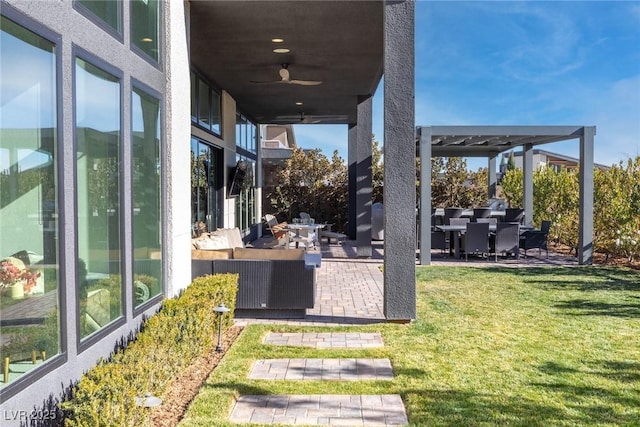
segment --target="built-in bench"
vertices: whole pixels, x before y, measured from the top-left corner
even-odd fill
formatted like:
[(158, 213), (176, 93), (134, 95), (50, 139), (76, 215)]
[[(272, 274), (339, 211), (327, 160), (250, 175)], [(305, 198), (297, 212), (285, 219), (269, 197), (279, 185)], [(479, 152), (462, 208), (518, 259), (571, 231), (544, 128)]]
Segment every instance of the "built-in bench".
[[(231, 248), (204, 249), (209, 242), (200, 240), (192, 250), (192, 278), (208, 274), (225, 273), (235, 273), (239, 275), (238, 290), (235, 311), (235, 317), (284, 318), (305, 318), (306, 309), (314, 306), (316, 290), (316, 268), (321, 262), (315, 257), (310, 257), (304, 249), (290, 249), (284, 250), (235, 247)], [(235, 240), (240, 234), (238, 229), (229, 229), (220, 233), (238, 234), (231, 238)]]

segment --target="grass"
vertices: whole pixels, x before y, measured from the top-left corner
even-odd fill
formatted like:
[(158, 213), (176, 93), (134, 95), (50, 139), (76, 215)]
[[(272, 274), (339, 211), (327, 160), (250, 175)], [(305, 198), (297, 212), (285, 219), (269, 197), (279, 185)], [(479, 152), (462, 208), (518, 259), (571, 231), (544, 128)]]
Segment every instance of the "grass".
[[(640, 426), (640, 275), (637, 271), (620, 268), (502, 268), (424, 267), (417, 271), (417, 299), (418, 319), (409, 325), (384, 324), (333, 328), (254, 325), (245, 329), (207, 381), (185, 416), (181, 426), (225, 425), (235, 397), (244, 394), (376, 394), (397, 393), (402, 395), (411, 425), (474, 426), (512, 425), (517, 426), (565, 426), (588, 425), (611, 426)], [(320, 382), (247, 380), (254, 359), (282, 357), (362, 357), (391, 359), (395, 376), (393, 381)], [(385, 348), (364, 350), (322, 350), (264, 345), (261, 341), (268, 331), (380, 331), (384, 338)]]

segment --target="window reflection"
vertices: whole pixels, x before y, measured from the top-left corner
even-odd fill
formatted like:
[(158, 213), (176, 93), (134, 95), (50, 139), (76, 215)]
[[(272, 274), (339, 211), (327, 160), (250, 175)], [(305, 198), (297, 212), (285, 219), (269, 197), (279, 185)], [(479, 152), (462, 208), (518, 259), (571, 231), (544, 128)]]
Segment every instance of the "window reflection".
[(76, 110), (78, 242), (78, 273), (80, 312), (80, 337), (86, 337), (122, 315), (120, 220), (120, 82), (118, 78), (77, 57), (76, 62)]
[(4, 369), (0, 377), (0, 388), (7, 386), (61, 352), (60, 342), (58, 258), (58, 189), (56, 161), (57, 150), (55, 45), (5, 17), (0, 17), (0, 246), (0, 359)]
[(131, 42), (151, 58), (157, 62), (159, 59), (159, 4), (157, 0), (133, 0), (131, 3), (131, 18), (130, 22), (131, 36)]
[(192, 137), (191, 144), (191, 172), (192, 192), (191, 196), (192, 202), (192, 226), (194, 238), (205, 232), (212, 231), (217, 228), (217, 216), (219, 212), (218, 205), (218, 187), (216, 177), (216, 170), (218, 150)]
[(139, 305), (162, 292), (161, 242), (162, 238), (161, 215), (160, 120), (160, 101), (155, 98), (136, 88), (132, 95), (133, 151), (133, 214), (134, 272), (133, 282), (134, 290), (134, 305)]
[(120, 12), (121, 2), (112, 0), (78, 0), (80, 3), (117, 32), (121, 34), (121, 22), (120, 18), (121, 14)]
[(213, 88), (193, 72), (191, 72), (191, 117), (192, 121), (216, 135), (221, 136), (221, 96), (219, 92)]

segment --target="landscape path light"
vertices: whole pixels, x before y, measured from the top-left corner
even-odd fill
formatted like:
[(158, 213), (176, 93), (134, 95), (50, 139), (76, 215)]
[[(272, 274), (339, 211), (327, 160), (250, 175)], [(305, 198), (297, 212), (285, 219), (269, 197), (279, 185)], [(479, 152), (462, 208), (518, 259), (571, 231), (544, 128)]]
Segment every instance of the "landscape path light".
[(162, 402), (163, 401), (159, 398), (155, 396), (150, 393), (146, 393), (144, 397), (136, 397), (136, 402), (137, 406), (140, 406), (148, 408), (159, 406)]
[(223, 351), (221, 342), (222, 338), (222, 322), (224, 314), (230, 311), (225, 305), (221, 303), (221, 304), (217, 306), (214, 310), (218, 315), (218, 338), (217, 345), (215, 351), (217, 352), (221, 352)]

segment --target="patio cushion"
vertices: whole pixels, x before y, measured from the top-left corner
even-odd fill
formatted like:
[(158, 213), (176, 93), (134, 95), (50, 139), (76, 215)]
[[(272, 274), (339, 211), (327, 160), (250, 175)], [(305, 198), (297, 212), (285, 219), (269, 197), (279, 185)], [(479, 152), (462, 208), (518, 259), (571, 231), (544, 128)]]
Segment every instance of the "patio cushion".
[(270, 249), (242, 248), (235, 248), (233, 251), (233, 259), (250, 259), (273, 260), (305, 260), (305, 250), (301, 248), (297, 249), (278, 250)]
[(212, 235), (208, 238), (200, 239), (196, 240), (197, 249), (206, 250), (223, 249), (230, 248), (230, 243), (226, 236), (222, 235)]
[(194, 259), (204, 260), (223, 259), (231, 259), (233, 256), (233, 250), (229, 248), (225, 249), (211, 250), (204, 250), (196, 249), (192, 250), (191, 258)]
[(220, 228), (209, 234), (212, 238), (215, 236), (223, 236), (227, 238), (228, 244), (227, 248), (243, 248), (244, 244), (240, 230), (236, 227), (237, 228), (227, 228), (229, 229)]

